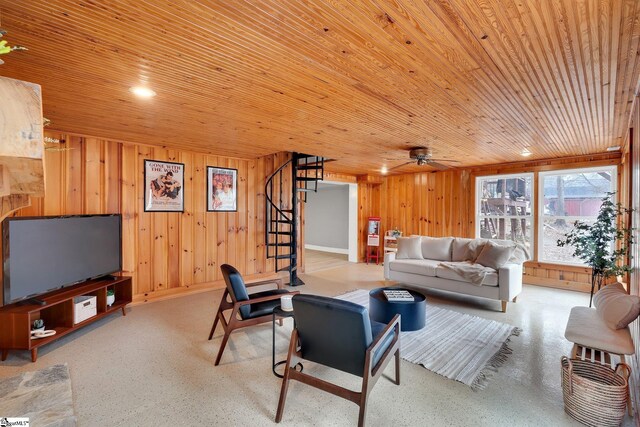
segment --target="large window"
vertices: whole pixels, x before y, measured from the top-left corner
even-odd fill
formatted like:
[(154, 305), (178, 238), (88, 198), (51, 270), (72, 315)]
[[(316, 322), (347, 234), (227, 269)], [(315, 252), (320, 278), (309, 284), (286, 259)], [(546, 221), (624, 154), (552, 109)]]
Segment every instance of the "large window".
[(491, 239), (504, 239), (522, 243), (526, 247), (530, 254), (533, 254), (533, 218), (532, 214), (533, 204), (533, 173), (524, 174), (478, 177), (476, 181), (476, 237)]
[(602, 198), (608, 193), (616, 190), (617, 171), (615, 166), (574, 170), (566, 170), (540, 173), (539, 193), (540, 207), (539, 217), (538, 258), (541, 262), (573, 264), (582, 265), (582, 261), (572, 255), (574, 250), (573, 246), (557, 247), (557, 239), (562, 239), (566, 233), (572, 229), (576, 220), (588, 223), (594, 223), (600, 208)]

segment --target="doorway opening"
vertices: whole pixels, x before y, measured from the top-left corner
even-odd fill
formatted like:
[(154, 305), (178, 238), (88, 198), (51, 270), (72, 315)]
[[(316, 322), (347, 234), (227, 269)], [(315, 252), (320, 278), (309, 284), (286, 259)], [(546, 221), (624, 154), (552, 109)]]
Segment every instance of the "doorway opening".
[(318, 185), (318, 191), (307, 193), (307, 202), (304, 209), (304, 250), (305, 273), (311, 273), (341, 266), (350, 262), (357, 262), (358, 245), (357, 236), (357, 184), (326, 181), (320, 181)]

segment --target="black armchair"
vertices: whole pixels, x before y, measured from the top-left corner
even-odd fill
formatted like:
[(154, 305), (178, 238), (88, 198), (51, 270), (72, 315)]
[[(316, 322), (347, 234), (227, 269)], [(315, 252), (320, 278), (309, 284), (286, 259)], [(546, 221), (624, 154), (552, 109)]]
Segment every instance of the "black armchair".
[[(221, 271), (225, 281), (226, 287), (221, 301), (208, 339), (211, 340), (219, 320), (225, 331), (215, 362), (216, 367), (220, 361), (230, 335), (233, 330), (271, 321), (273, 309), (280, 304), (280, 296), (290, 294), (294, 295), (300, 292), (290, 292), (278, 285), (277, 289), (264, 291), (251, 294), (247, 293), (247, 287), (262, 285), (275, 282), (271, 280), (265, 280), (246, 284), (237, 269), (230, 265), (226, 264), (221, 266)], [(224, 313), (228, 310), (232, 310), (228, 322), (225, 318)]]
[[(396, 384), (400, 385), (400, 316), (396, 315), (387, 325), (371, 321), (367, 309), (357, 304), (332, 298), (312, 295), (295, 295), (293, 299), (294, 316), (296, 321), (296, 327), (292, 333), (276, 417), (276, 423), (281, 421), (290, 380), (296, 380), (356, 403), (360, 408), (358, 426), (364, 425), (368, 394), (392, 358), (395, 357), (395, 368)], [(353, 391), (302, 372), (295, 371), (295, 366), (302, 360), (308, 360), (364, 378), (361, 391)]]

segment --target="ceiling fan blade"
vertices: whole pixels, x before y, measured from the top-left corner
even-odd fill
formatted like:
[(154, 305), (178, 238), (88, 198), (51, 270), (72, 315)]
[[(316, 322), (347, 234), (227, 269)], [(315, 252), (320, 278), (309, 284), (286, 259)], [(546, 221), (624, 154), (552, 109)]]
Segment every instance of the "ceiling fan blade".
[(415, 163), (414, 161), (410, 161), (402, 164), (389, 169), (388, 168), (388, 172), (392, 171), (396, 169), (400, 168), (409, 164)]
[(432, 161), (441, 162), (446, 162), (459, 163), (461, 162), (457, 160), (447, 159), (429, 159)]
[(428, 163), (428, 166), (432, 167), (438, 170), (447, 170), (451, 167), (437, 162), (432, 161)]

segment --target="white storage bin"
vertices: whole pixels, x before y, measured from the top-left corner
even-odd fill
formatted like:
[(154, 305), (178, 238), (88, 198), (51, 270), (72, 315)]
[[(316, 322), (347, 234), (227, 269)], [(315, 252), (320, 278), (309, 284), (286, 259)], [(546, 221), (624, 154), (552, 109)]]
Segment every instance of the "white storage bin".
[(96, 296), (79, 296), (74, 298), (74, 324), (77, 324), (97, 314), (97, 301)]

